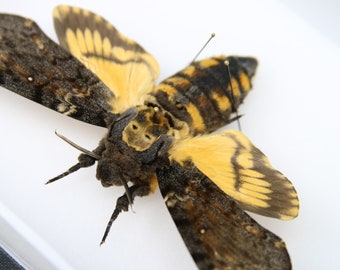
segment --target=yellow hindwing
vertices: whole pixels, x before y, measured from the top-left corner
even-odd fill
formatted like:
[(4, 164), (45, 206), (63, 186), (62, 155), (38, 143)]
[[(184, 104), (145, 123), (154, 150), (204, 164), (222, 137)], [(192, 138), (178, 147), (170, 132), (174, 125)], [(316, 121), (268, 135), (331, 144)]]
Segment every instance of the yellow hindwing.
[(296, 191), (290, 181), (281, 173), (271, 166), (266, 156), (257, 148), (253, 145), (247, 137), (240, 132), (232, 130), (228, 130), (214, 135), (205, 135), (188, 138), (175, 143), (170, 152), (170, 159), (176, 161), (185, 166), (185, 162), (190, 161), (204, 174), (208, 177), (221, 189), (227, 194), (235, 199), (245, 209), (263, 215), (283, 219), (292, 219), (298, 215), (299, 207), (299, 203)]
[(55, 27), (60, 44), (69, 51), (89, 69), (98, 76), (115, 95), (113, 99), (107, 102), (112, 106), (114, 112), (121, 112), (130, 107), (141, 103), (141, 97), (152, 91), (153, 85), (159, 74), (159, 67), (157, 61), (136, 42), (126, 37), (122, 34), (107, 21), (103, 18), (89, 11), (74, 7), (62, 6), (55, 7), (53, 14)]

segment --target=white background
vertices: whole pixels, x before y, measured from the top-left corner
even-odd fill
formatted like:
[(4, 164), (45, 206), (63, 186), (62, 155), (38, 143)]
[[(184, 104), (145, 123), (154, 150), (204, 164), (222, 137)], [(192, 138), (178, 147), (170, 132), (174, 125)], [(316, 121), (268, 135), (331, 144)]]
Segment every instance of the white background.
[[(285, 240), (295, 269), (340, 269), (340, 236), (339, 191), (340, 184), (339, 157), (340, 150), (339, 107), (339, 62), (340, 58), (339, 19), (340, 4), (335, 1), (251, 1), (144, 1), (68, 1), (67, 4), (81, 6), (104, 16), (122, 32), (137, 41), (157, 58), (161, 67), (161, 80), (187, 65), (212, 32), (216, 32), (216, 38), (202, 54), (200, 58), (221, 54), (256, 55), (260, 64), (254, 83), (254, 90), (241, 108), (243, 132), (268, 156), (273, 164), (290, 178), (299, 193), (301, 208), (299, 218), (288, 222), (274, 220), (253, 215), (262, 225), (279, 235)], [(53, 135), (56, 130), (88, 149), (94, 149), (106, 130), (65, 117), (1, 88), (0, 95), (1, 154), (0, 185), (0, 243), (28, 266), (43, 268), (76, 269), (162, 269), (196, 269), (194, 264), (181, 239), (159, 193), (145, 198), (137, 199), (134, 206), (135, 213), (123, 213), (114, 224), (105, 246), (99, 247), (101, 236), (115, 205), (116, 198), (125, 192), (120, 188), (103, 189), (95, 177), (95, 168), (85, 169), (50, 186), (44, 186), (44, 182), (73, 165), (78, 155), (77, 151)], [(52, 9), (60, 1), (25, 1), (12, 0), (1, 3), (0, 8), (2, 12), (19, 14), (34, 19), (49, 36), (55, 39), (51, 13)]]

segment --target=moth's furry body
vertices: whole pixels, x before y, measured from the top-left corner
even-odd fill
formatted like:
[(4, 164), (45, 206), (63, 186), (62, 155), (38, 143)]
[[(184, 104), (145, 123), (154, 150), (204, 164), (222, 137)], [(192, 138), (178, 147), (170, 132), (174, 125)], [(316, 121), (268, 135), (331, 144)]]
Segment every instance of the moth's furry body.
[(157, 61), (139, 45), (119, 32), (103, 18), (88, 11), (73, 7), (59, 6), (54, 11), (55, 26), (61, 47), (49, 39), (32, 20), (13, 15), (0, 14), (0, 85), (54, 110), (82, 121), (107, 128), (108, 132), (94, 151), (81, 154), (77, 164), (64, 173), (50, 180), (55, 181), (83, 167), (93, 166), (97, 161), (97, 177), (104, 187), (124, 185), (126, 192), (119, 198), (103, 237), (104, 242), (113, 222), (121, 211), (127, 211), (135, 196), (144, 196), (154, 192), (158, 183), (167, 206), (193, 258), (200, 269), (291, 269), (288, 253), (282, 240), (258, 224), (245, 213), (243, 209), (268, 216), (283, 219), (291, 219), (298, 215), (299, 203), (294, 187), (286, 177), (270, 165), (264, 154), (251, 143), (247, 137), (238, 131), (225, 131), (215, 134), (210, 133), (231, 121), (231, 115), (243, 101), (251, 87), (251, 79), (255, 73), (257, 62), (253, 57), (220, 56), (194, 62), (184, 69), (154, 87), (153, 84), (159, 73)]

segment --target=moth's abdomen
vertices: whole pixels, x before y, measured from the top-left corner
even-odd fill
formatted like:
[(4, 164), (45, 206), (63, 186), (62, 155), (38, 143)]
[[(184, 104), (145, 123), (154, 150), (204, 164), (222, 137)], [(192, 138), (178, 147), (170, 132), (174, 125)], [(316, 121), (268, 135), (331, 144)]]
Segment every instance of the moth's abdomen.
[[(229, 57), (221, 56), (198, 61), (191, 64), (186, 68), (163, 81), (156, 87), (153, 93), (159, 103), (163, 108), (171, 113), (177, 118), (188, 123), (192, 134), (207, 133), (211, 132), (225, 125), (229, 122), (231, 113), (240, 105), (251, 88), (251, 79), (255, 73), (257, 62), (256, 58), (231, 56)], [(229, 66), (231, 77), (231, 83), (229, 76), (226, 61), (229, 62)]]

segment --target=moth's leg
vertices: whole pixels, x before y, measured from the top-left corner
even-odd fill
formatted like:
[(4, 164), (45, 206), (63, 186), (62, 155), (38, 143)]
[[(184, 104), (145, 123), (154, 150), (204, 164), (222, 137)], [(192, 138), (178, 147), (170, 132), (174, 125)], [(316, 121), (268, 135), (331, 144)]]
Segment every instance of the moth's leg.
[[(114, 210), (108, 223), (100, 244), (101, 245), (104, 243), (106, 238), (109, 233), (112, 224), (116, 219), (121, 212), (122, 211), (128, 211), (129, 205), (130, 205), (130, 201), (128, 197), (126, 192), (125, 194), (117, 199), (115, 210)], [(155, 177), (154, 176), (150, 182), (150, 183), (143, 185), (135, 185), (128, 188), (131, 195), (132, 203), (136, 196), (142, 197), (150, 194), (153, 193), (157, 185), (155, 186), (153, 181), (157, 181)]]
[[(95, 163), (96, 159), (93, 157), (83, 153), (79, 155), (78, 159), (78, 163), (71, 167), (66, 171), (59, 175), (47, 181), (46, 184), (48, 184), (58, 180), (80, 169), (81, 168), (89, 167), (93, 165)], [(100, 156), (101, 156), (101, 154), (105, 149), (104, 143), (101, 141), (98, 147), (92, 151), (94, 153)]]

